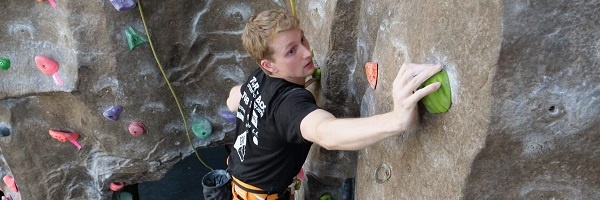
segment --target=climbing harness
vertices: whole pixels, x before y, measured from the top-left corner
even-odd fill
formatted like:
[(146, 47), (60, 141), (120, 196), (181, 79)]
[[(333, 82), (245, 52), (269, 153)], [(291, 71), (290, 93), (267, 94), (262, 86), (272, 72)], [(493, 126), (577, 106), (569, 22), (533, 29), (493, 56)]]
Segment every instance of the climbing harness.
[(179, 101), (171, 84), (159, 60), (152, 42), (143, 13), (141, 0), (138, 0), (138, 4), (139, 11), (144, 27), (145, 31), (147, 35), (148, 41), (154, 57), (161, 72), (166, 82), (168, 87), (171, 92), (176, 103), (182, 118), (186, 133), (189, 142), (195, 154), (201, 163), (208, 169), (212, 171), (213, 169), (204, 162), (200, 157), (198, 152), (194, 146), (192, 141), (190, 135), (184, 113)]
[(280, 199), (280, 197), (285, 197), (288, 193), (293, 200), (294, 196), (294, 192), (293, 191), (297, 188), (295, 184), (299, 184), (299, 181), (294, 181), (284, 192), (278, 193), (273, 194), (268, 191), (263, 190), (255, 186), (245, 183), (231, 175), (232, 179), (232, 186), (233, 200), (261, 200), (276, 199)]

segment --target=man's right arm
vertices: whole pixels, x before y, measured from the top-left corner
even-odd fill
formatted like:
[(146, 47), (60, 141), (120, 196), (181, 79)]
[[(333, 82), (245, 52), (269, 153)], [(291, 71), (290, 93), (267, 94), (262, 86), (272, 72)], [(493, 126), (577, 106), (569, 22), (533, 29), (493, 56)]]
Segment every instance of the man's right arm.
[(229, 96), (227, 100), (227, 105), (229, 110), (233, 112), (237, 112), (238, 106), (239, 108), (239, 104), (241, 97), (241, 90), (240, 92), (241, 85), (235, 85), (230, 91)]
[(350, 118), (338, 119), (330, 113), (324, 110), (320, 109), (313, 111), (304, 117), (300, 125), (302, 137), (307, 140), (315, 143), (329, 150), (358, 150), (363, 149), (386, 138), (396, 135), (416, 125), (418, 118), (417, 104), (420, 99), (440, 88), (441, 83), (434, 83), (420, 89), (419, 86), (430, 77), (441, 70), (441, 66), (437, 65), (421, 64), (404, 64), (401, 68), (393, 84), (392, 94), (394, 107), (392, 111), (382, 114), (361, 118)]

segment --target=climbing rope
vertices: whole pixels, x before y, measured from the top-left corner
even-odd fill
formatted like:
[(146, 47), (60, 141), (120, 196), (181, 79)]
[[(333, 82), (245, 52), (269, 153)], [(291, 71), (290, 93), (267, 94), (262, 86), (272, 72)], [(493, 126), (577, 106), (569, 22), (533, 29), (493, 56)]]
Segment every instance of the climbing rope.
[(198, 152), (194, 146), (192, 142), (184, 114), (181, 106), (173, 88), (172, 87), (170, 82), (158, 58), (147, 27), (142, 8), (141, 0), (138, 0), (138, 6), (140, 14), (148, 39), (153, 55), (162, 74), (171, 92), (176, 103), (182, 118), (188, 140), (194, 152), (198, 159), (206, 168), (211, 170), (213, 172), (213, 168), (209, 167), (200, 157)]
[(290, 0), (290, 3), (293, 15), (297, 17), (296, 8), (294, 0)]

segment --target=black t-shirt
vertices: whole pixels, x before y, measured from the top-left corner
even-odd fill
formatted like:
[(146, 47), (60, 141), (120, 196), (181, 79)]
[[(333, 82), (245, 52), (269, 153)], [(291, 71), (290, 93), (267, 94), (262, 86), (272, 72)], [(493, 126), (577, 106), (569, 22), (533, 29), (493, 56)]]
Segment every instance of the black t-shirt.
[(229, 157), (229, 171), (235, 177), (246, 183), (274, 193), (283, 191), (292, 181), (293, 177), (299, 172), (306, 158), (312, 143), (301, 137), (300, 124), (303, 118), (318, 107), (312, 94), (302, 86), (277, 78), (268, 77), (262, 70), (258, 69), (251, 74), (247, 82), (240, 87), (242, 96), (238, 109), (236, 127), (236, 139)]

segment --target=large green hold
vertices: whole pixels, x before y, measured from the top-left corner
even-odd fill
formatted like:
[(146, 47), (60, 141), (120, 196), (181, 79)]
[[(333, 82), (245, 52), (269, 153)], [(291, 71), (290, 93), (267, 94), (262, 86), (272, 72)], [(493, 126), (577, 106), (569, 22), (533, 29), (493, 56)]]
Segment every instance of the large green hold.
[(10, 60), (8, 58), (4, 58), (0, 57), (0, 69), (2, 70), (6, 70), (10, 68)]
[(199, 117), (195, 119), (192, 124), (192, 130), (195, 135), (199, 138), (201, 139), (205, 139), (209, 137), (212, 133), (212, 126), (210, 122), (206, 118), (202, 117)]
[(441, 82), (441, 87), (436, 91), (424, 97), (421, 101), (425, 106), (427, 110), (431, 113), (443, 113), (448, 111), (452, 104), (451, 99), (451, 88), (446, 70), (442, 70), (424, 82), (420, 87), (421, 88), (433, 83), (437, 82)]

